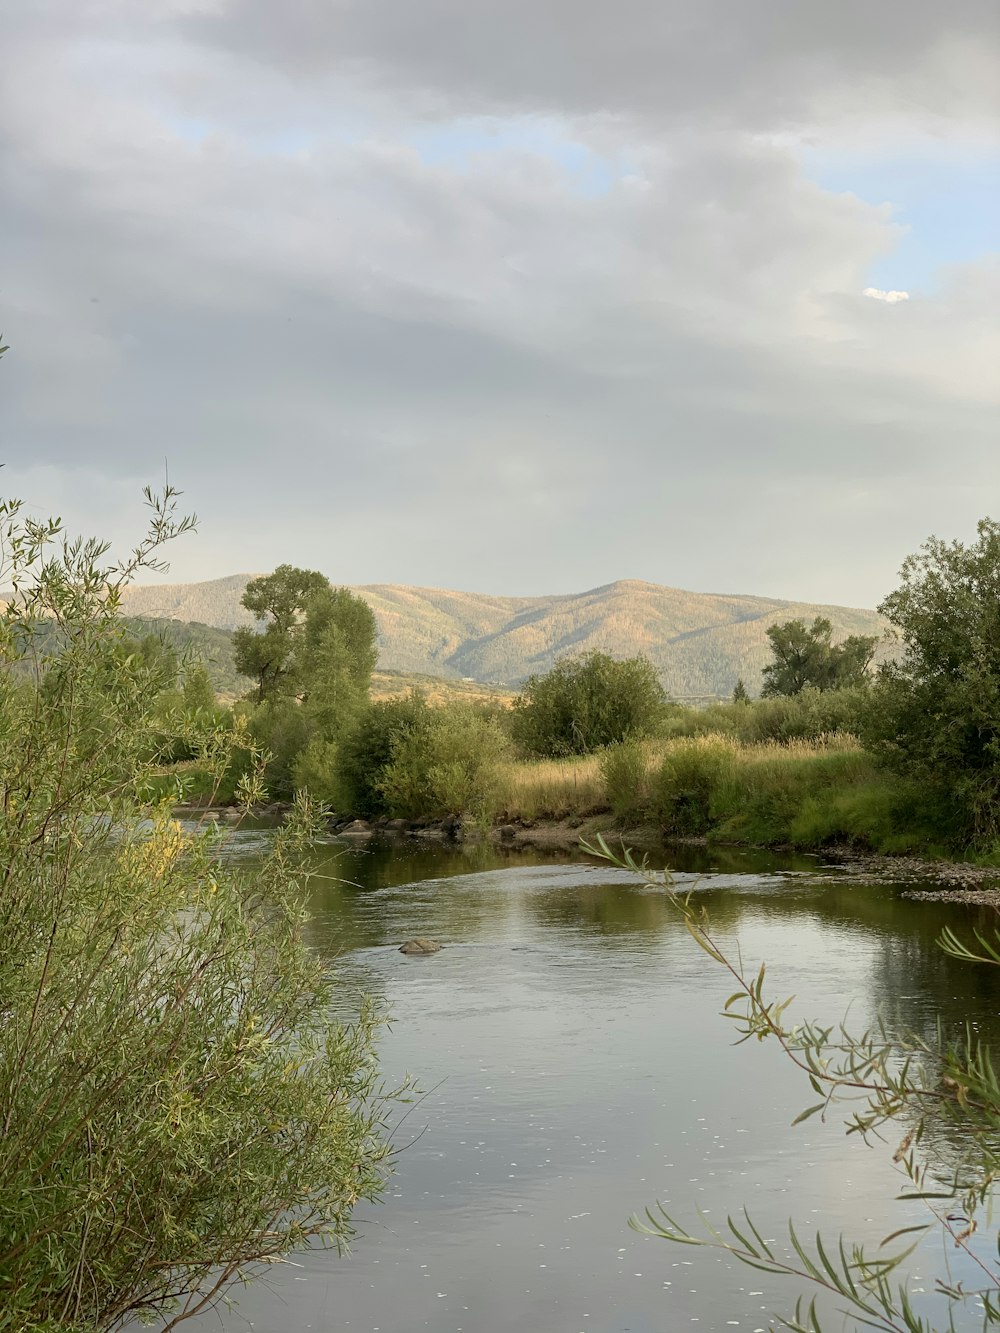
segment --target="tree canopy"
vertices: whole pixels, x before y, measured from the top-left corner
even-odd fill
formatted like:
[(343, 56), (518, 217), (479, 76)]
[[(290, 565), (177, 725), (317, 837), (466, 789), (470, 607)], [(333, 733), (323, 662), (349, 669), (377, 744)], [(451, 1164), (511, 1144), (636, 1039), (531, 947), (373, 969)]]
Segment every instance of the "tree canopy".
[(964, 822), (964, 835), (982, 842), (1000, 837), (1000, 524), (988, 517), (978, 523), (976, 540), (968, 545), (931, 538), (901, 566), (900, 585), (878, 608), (895, 628), (903, 646), (903, 657), (880, 668), (862, 739), (893, 766), (937, 790), (940, 805)]
[(311, 595), (330, 588), (329, 580), (319, 572), (302, 570), (284, 563), (271, 574), (249, 581), (241, 599), (242, 605), (264, 623), (262, 632), (246, 626), (238, 628), (233, 635), (236, 667), (243, 674), (257, 682), (257, 702), (269, 702), (283, 695), (296, 693), (294, 672), (296, 641), (302, 636), (302, 623)]
[(851, 635), (836, 646), (832, 641), (833, 629), (829, 619), (817, 616), (809, 626), (801, 618), (773, 625), (767, 631), (773, 660), (764, 667), (762, 696), (794, 695), (809, 687), (821, 690), (848, 688), (865, 683), (878, 639), (874, 636)]
[(261, 631), (244, 626), (233, 633), (236, 668), (256, 681), (251, 729), (258, 743), (268, 752), (267, 782), (272, 795), (285, 797), (304, 784), (307, 772), (315, 789), (317, 773), (332, 764), (334, 744), (364, 707), (377, 655), (377, 626), (369, 604), (345, 588), (334, 588), (323, 574), (286, 565), (247, 584), (242, 603), (265, 623)]

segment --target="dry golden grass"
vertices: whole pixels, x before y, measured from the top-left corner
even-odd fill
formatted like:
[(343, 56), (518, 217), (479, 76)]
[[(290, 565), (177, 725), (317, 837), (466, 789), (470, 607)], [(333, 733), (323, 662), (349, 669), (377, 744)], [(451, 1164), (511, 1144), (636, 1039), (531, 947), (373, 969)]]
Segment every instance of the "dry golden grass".
[[(502, 765), (499, 808), (511, 819), (554, 819), (584, 817), (609, 810), (610, 803), (599, 754), (576, 758), (512, 761)], [(778, 769), (786, 771), (833, 754), (855, 754), (867, 764), (867, 759), (854, 737), (834, 734), (811, 741), (796, 740), (786, 744), (771, 742), (744, 746), (732, 738), (713, 735), (665, 741), (646, 741), (640, 746), (641, 780), (640, 799), (649, 796), (651, 781), (669, 754), (706, 758), (723, 754), (748, 781)]]
[(515, 691), (474, 681), (456, 680), (415, 673), (384, 672), (376, 670), (371, 678), (370, 697), (374, 702), (403, 697), (414, 689), (420, 690), (430, 705), (437, 707), (446, 706), (457, 702), (506, 708), (510, 706), (515, 696)]
[(607, 808), (607, 798), (597, 755), (557, 760), (517, 761), (503, 764), (501, 773), (499, 805), (507, 817), (527, 819), (564, 817), (590, 814)]

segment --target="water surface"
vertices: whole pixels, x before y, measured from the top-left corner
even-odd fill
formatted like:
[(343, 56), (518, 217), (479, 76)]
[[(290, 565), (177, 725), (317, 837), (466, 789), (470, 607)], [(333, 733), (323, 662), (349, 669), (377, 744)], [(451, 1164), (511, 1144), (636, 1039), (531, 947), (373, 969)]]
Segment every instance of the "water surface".
[[(452, 1333), (638, 1333), (685, 1328), (761, 1330), (770, 1312), (794, 1305), (795, 1287), (719, 1256), (638, 1236), (626, 1226), (629, 1215), (658, 1200), (696, 1229), (699, 1208), (718, 1224), (745, 1201), (766, 1237), (780, 1237), (789, 1214), (809, 1232), (880, 1238), (916, 1216), (892, 1200), (901, 1185), (889, 1162), (895, 1144), (872, 1150), (843, 1135), (843, 1116), (788, 1127), (814, 1095), (775, 1048), (752, 1043), (737, 1047), (719, 1010), (734, 986), (695, 946), (661, 892), (576, 854), (410, 844), (318, 847), (312, 888), (311, 944), (337, 961), (346, 987), (362, 987), (383, 997), (394, 1019), (380, 1046), (388, 1080), (412, 1073), (426, 1093), (397, 1130), (396, 1172), (386, 1200), (357, 1214), (360, 1234), (350, 1257), (312, 1250), (238, 1295), (236, 1304), (186, 1325), (193, 1330), (270, 1333), (345, 1330)], [(930, 1030), (939, 1017), (994, 1032), (1000, 1004), (997, 970), (960, 965), (942, 956), (933, 942), (943, 924), (990, 925), (989, 911), (905, 900), (893, 888), (816, 881), (817, 859), (680, 850), (670, 856), (678, 881), (701, 895), (721, 936), (754, 968), (766, 957), (775, 995), (797, 994), (795, 1013), (864, 1026), (877, 1011), (907, 1029)], [(430, 936), (446, 946), (430, 958), (401, 956), (397, 946), (414, 935)], [(265, 834), (238, 833), (232, 854), (254, 856)], [(941, 1253), (933, 1247), (915, 1262), (917, 1290), (925, 1263), (941, 1272)]]

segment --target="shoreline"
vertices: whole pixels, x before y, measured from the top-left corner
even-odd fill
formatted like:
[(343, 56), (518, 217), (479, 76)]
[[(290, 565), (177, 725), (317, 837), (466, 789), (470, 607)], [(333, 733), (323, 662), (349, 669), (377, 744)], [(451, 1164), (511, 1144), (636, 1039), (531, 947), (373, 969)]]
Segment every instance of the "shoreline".
[[(972, 906), (1000, 907), (1000, 867), (986, 867), (971, 862), (874, 853), (843, 844), (810, 849), (785, 845), (724, 842), (704, 836), (666, 837), (657, 825), (616, 826), (609, 816), (596, 815), (497, 823), (484, 829), (457, 819), (431, 820), (378, 819), (370, 821), (332, 815), (329, 832), (348, 843), (364, 843), (371, 839), (418, 839), (446, 842), (491, 842), (510, 848), (527, 847), (579, 849), (580, 843), (602, 834), (612, 848), (630, 848), (638, 852), (655, 852), (674, 846), (772, 852), (821, 857), (838, 872), (828, 877), (830, 884), (855, 880), (903, 888), (904, 897), (928, 901), (962, 902)], [(177, 806), (178, 816), (232, 824), (240, 820), (234, 807)], [(254, 818), (281, 820), (289, 808), (287, 804), (273, 803), (252, 812)]]

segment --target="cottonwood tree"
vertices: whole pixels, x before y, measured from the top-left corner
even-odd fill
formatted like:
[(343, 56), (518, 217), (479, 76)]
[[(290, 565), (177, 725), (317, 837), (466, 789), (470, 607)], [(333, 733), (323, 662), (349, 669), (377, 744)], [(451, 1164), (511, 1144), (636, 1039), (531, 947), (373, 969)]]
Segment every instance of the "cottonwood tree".
[(301, 787), (330, 795), (337, 742), (365, 705), (377, 654), (377, 630), (374, 616), (366, 601), (344, 588), (333, 588), (323, 574), (282, 565), (272, 574), (249, 582), (242, 601), (264, 624), (260, 631), (244, 626), (233, 635), (237, 669), (257, 682), (254, 694), (257, 706), (250, 723), (255, 738), (268, 751), (267, 784), (272, 795), (288, 796)]
[(810, 626), (800, 619), (773, 625), (767, 630), (773, 660), (763, 668), (763, 697), (794, 695), (809, 687), (824, 691), (858, 686), (866, 682), (878, 640), (876, 636), (851, 635), (837, 645), (832, 644), (833, 627), (828, 618), (816, 617)]
[(272, 574), (249, 581), (240, 602), (264, 625), (260, 631), (248, 626), (238, 627), (233, 636), (235, 660), (238, 672), (256, 681), (257, 703), (272, 702), (279, 697), (296, 692), (296, 645), (302, 634), (302, 623), (310, 596), (330, 588), (329, 580), (319, 572), (302, 570), (283, 563)]

